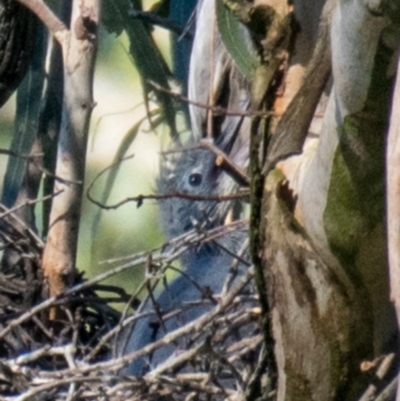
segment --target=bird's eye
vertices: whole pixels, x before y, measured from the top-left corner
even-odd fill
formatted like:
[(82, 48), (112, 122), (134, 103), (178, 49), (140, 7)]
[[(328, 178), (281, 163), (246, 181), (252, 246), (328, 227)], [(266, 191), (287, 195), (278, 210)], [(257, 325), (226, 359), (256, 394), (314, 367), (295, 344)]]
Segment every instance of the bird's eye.
[(191, 186), (199, 186), (201, 184), (202, 180), (202, 175), (199, 173), (193, 173), (191, 174), (190, 175), (188, 181)]

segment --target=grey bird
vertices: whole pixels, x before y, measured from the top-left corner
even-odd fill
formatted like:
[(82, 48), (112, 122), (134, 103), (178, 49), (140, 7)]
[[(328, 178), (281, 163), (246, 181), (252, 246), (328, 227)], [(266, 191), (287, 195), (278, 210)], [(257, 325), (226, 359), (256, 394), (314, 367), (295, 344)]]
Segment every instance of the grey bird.
[[(247, 237), (247, 228), (243, 227), (212, 241), (190, 248), (181, 255), (180, 262), (185, 271), (185, 275), (180, 275), (160, 293), (156, 300), (161, 313), (166, 314), (176, 310), (181, 311), (170, 319), (160, 322), (156, 314), (138, 321), (126, 346), (125, 353), (137, 350), (160, 338), (166, 333), (178, 328), (200, 316), (215, 306), (211, 300), (213, 295), (219, 294), (232, 264), (236, 259), (234, 255), (238, 253)], [(208, 149), (194, 148), (170, 155), (161, 163), (161, 173), (157, 183), (158, 192), (163, 194), (179, 192), (194, 195), (220, 195), (223, 187), (232, 192), (238, 184), (215, 164), (215, 154)], [(207, 200), (197, 201), (181, 198), (169, 198), (160, 201), (161, 219), (167, 239), (171, 239), (197, 228), (203, 232), (223, 225), (229, 211), (233, 205), (233, 201), (220, 202)], [(141, 376), (169, 357), (176, 350), (183, 349), (190, 345), (183, 339), (176, 345), (172, 344), (158, 349), (151, 357), (137, 360), (129, 366), (125, 373)], [(242, 273), (249, 265), (239, 260), (238, 268)], [(143, 310), (152, 310), (152, 304), (149, 300)], [(204, 293), (210, 294), (205, 298)]]
[[(244, 170), (247, 164), (250, 118), (242, 116), (250, 104), (250, 85), (239, 72), (223, 44), (215, 24), (210, 26), (209, 18), (215, 8), (215, 0), (204, 0), (198, 2), (197, 19), (197, 26), (191, 59), (189, 83), (189, 96), (194, 100), (201, 103), (210, 103), (239, 113), (235, 116), (231, 113), (214, 115), (210, 109), (189, 105), (192, 134), (192, 139), (185, 147), (175, 143), (173, 151), (163, 156), (156, 190), (161, 194), (176, 193), (176, 192), (202, 196), (211, 196), (234, 193), (238, 190), (238, 183), (216, 163), (216, 154), (208, 148), (198, 146), (201, 141), (207, 138), (214, 146), (229, 156), (230, 160)], [(156, 313), (138, 321), (123, 350), (124, 354), (140, 349), (171, 331), (178, 328), (202, 315), (214, 307), (213, 296), (220, 293), (231, 266), (236, 260), (236, 255), (247, 237), (247, 228), (224, 235), (220, 238), (189, 249), (180, 256), (180, 263), (186, 274), (180, 275), (160, 293), (155, 302), (163, 315), (175, 310), (180, 311), (170, 319), (161, 321)], [(167, 240), (171, 239), (196, 229), (202, 232), (224, 225), (227, 215), (234, 205), (234, 201), (219, 202), (214, 200), (195, 201), (183, 198), (168, 198), (160, 201), (161, 220)], [(176, 344), (170, 344), (158, 349), (149, 357), (135, 360), (123, 373), (141, 376), (165, 360), (175, 352), (190, 346), (190, 338), (183, 338)], [(238, 264), (239, 275), (248, 268), (248, 263), (242, 260)], [(148, 301), (144, 307), (145, 312), (153, 309), (153, 303)]]

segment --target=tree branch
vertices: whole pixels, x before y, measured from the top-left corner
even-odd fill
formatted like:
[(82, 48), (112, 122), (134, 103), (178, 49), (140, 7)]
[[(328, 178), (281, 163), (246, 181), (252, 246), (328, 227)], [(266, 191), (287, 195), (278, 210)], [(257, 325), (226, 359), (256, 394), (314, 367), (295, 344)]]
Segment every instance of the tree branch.
[[(71, 28), (67, 47), (65, 42), (63, 48), (64, 72), (64, 94), (61, 127), (58, 145), (58, 156), (56, 170), (56, 175), (71, 182), (84, 182), (87, 140), (90, 118), (94, 103), (92, 91), (94, 67), (97, 45), (97, 29), (99, 21), (100, 5), (100, 0), (75, 0), (72, 7)], [(60, 182), (55, 182), (54, 191), (64, 190), (53, 202), (50, 217), (50, 227), (43, 255), (43, 270), (48, 280), (51, 297), (61, 293), (74, 281), (79, 226), (83, 189), (82, 185), (66, 185)]]
[(42, 0), (16, 0), (22, 4), (33, 12), (44, 24), (48, 28), (50, 32), (56, 39), (62, 46), (65, 35), (69, 32), (67, 28), (64, 24), (52, 11)]

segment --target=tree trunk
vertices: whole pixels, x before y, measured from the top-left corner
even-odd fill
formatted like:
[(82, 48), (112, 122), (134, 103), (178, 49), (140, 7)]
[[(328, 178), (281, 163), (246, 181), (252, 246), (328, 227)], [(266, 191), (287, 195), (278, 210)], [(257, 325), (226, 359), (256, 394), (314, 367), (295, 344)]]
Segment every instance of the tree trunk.
[(265, 217), (265, 232), (264, 269), (271, 308), (271, 314), (278, 369), (278, 400), (354, 400), (360, 397), (368, 377), (360, 371), (362, 361), (373, 359), (393, 349), (396, 332), (395, 317), (388, 293), (384, 203), (384, 147), (392, 88), (393, 62), (399, 42), (394, 32), (394, 12), (383, 12), (378, 4), (372, 5), (362, 1), (338, 1), (333, 11), (331, 33), (333, 83), (318, 139), (309, 138), (302, 155), (285, 160), (279, 166), (289, 181), (297, 200), (293, 215), (287, 207), (287, 195), (282, 194), (282, 179), (275, 171), (269, 176), (264, 197)]

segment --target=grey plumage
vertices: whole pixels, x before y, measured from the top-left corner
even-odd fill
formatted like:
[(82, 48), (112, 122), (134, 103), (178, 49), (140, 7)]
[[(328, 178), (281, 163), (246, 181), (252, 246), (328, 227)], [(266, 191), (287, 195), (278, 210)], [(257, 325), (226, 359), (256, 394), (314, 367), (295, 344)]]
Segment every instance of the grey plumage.
[[(206, 138), (228, 155), (233, 162), (244, 170), (247, 165), (250, 119), (241, 115), (213, 115), (209, 110), (193, 105), (189, 105), (192, 134), (191, 142), (184, 148), (177, 144), (172, 151), (163, 155), (156, 190), (161, 194), (180, 192), (192, 195), (213, 196), (237, 192), (238, 185), (226, 172), (216, 165), (216, 156), (207, 148), (199, 148), (199, 141)], [(247, 238), (247, 230), (244, 228), (225, 235), (217, 239), (189, 249), (179, 258), (186, 275), (180, 275), (160, 293), (156, 300), (159, 307), (164, 315), (174, 310), (180, 311), (171, 318), (160, 323), (156, 313), (138, 321), (129, 339), (124, 354), (139, 349), (163, 336), (165, 332), (169, 332), (195, 319), (213, 308), (216, 304), (212, 296), (220, 293), (232, 263), (238, 262), (235, 256)], [(203, 0), (198, 2), (197, 11), (197, 26), (191, 59), (189, 83), (189, 97), (199, 103), (217, 105), (230, 111), (246, 112), (250, 104), (250, 85), (235, 67), (234, 63), (223, 43), (213, 20), (215, 0)], [(162, 226), (168, 240), (193, 230), (204, 232), (224, 225), (228, 213), (234, 205), (234, 201), (221, 202), (207, 200), (195, 201), (179, 197), (163, 199), (159, 201)], [(191, 346), (191, 338), (180, 338), (178, 344), (170, 344), (155, 351), (152, 356), (134, 361), (124, 372), (136, 375), (143, 375), (146, 371), (155, 367), (176, 351)], [(238, 277), (248, 268), (248, 264), (242, 260), (238, 265)], [(144, 308), (147, 312), (153, 309), (152, 303), (148, 301)]]
[[(139, 320), (128, 342), (125, 353), (139, 349), (163, 336), (164, 332), (169, 332), (200, 316), (215, 306), (210, 297), (204, 299), (203, 289), (211, 295), (217, 295), (221, 290), (229, 270), (235, 259), (232, 255), (238, 252), (247, 236), (247, 229), (242, 229), (230, 233), (216, 240), (187, 250), (180, 259), (186, 274), (181, 275), (163, 290), (157, 299), (157, 303), (163, 313), (168, 313), (176, 309), (182, 312), (161, 324), (155, 315)], [(159, 193), (171, 193), (176, 192), (200, 195), (220, 195), (221, 181), (226, 181), (226, 188), (234, 189), (237, 185), (228, 175), (215, 164), (215, 156), (209, 149), (193, 149), (193, 148), (164, 156), (157, 185)], [(163, 226), (168, 240), (197, 228), (204, 231), (223, 225), (224, 221), (233, 201), (221, 202), (205, 200), (199, 201), (177, 198), (169, 198), (160, 201), (160, 206)], [(187, 339), (182, 339), (179, 344), (162, 347), (152, 355), (151, 360), (139, 359), (129, 366), (126, 373), (141, 375), (167, 358), (176, 349), (188, 347)], [(152, 305), (149, 300), (144, 310), (152, 310)], [(246, 265), (239, 262), (239, 269), (244, 270)], [(198, 283), (198, 287), (192, 283)]]

